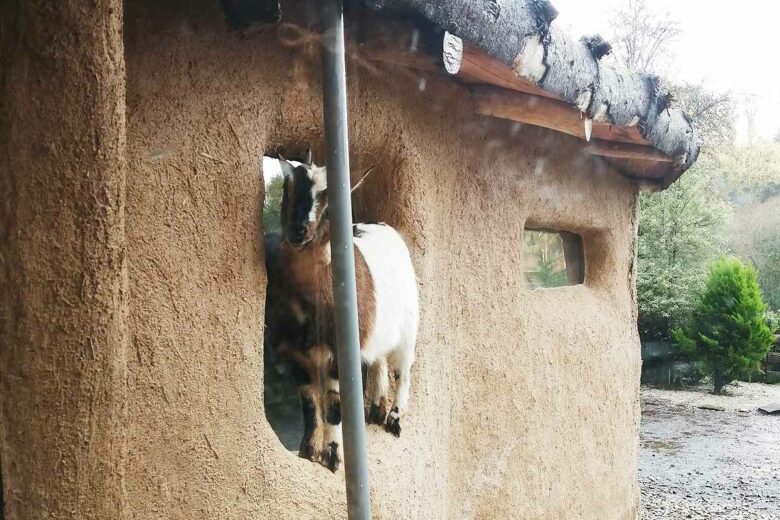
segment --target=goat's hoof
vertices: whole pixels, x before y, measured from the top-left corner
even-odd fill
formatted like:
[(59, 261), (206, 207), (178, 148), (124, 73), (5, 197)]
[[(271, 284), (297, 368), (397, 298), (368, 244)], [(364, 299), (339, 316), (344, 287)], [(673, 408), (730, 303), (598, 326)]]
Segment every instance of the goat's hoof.
[(397, 407), (394, 407), (387, 417), (387, 420), (385, 424), (385, 430), (390, 433), (397, 437), (400, 437), (401, 430), (400, 423), (400, 415)]
[(368, 414), (366, 419), (367, 423), (380, 425), (384, 424), (385, 415), (383, 409), (378, 405), (371, 403)]
[(336, 472), (339, 468), (341, 461), (339, 450), (339, 446), (337, 442), (333, 441), (323, 449), (321, 456), (321, 463), (333, 472)]
[(299, 457), (312, 461), (316, 461), (320, 455), (319, 449), (314, 445), (312, 441), (307, 441), (305, 440), (301, 442), (299, 449)]

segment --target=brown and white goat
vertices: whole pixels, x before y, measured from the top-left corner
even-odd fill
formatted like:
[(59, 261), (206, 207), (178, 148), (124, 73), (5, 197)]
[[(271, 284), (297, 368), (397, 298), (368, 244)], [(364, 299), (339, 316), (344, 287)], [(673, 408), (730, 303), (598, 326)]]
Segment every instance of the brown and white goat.
[[(269, 279), (266, 312), (266, 340), (273, 353), (291, 362), (302, 404), (304, 433), (300, 446), (300, 456), (320, 462), (335, 472), (342, 460), (341, 417), (334, 325), (330, 234), (327, 216), (327, 191), (326, 168), (313, 165), (310, 158), (302, 164), (280, 160), (284, 181), (281, 215), (281, 236), (266, 238), (266, 259)], [(371, 383), (370, 407), (367, 416), (369, 422), (380, 424), (396, 436), (400, 435), (400, 420), (407, 408), (410, 386), (410, 372), (414, 360), (419, 314), (416, 280), (408, 248), (398, 233), (386, 224), (356, 224), (353, 229), (361, 357)], [(395, 370), (397, 379), (396, 393), (392, 408), (388, 406), (388, 359)]]

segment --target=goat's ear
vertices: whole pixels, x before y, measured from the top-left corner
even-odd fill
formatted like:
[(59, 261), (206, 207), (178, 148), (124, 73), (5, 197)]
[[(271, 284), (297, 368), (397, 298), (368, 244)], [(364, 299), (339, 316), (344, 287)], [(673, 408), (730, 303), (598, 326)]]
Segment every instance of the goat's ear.
[(280, 157), (279, 161), (282, 173), (285, 180), (292, 178), (294, 173), (294, 167), (287, 161), (283, 158)]
[(304, 161), (309, 167), (313, 164), (312, 161), (312, 151), (310, 147), (306, 150)]

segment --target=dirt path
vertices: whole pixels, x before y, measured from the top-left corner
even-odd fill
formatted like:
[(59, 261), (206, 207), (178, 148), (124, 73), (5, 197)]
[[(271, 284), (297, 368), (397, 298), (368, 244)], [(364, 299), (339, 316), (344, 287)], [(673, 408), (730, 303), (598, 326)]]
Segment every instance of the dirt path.
[[(687, 391), (671, 391), (642, 387), (642, 415), (639, 477), (642, 494), (642, 519), (652, 520), (659, 519), (780, 519), (780, 416), (767, 416), (757, 413), (757, 406), (780, 401), (780, 386), (741, 383), (738, 387), (727, 387), (732, 396), (711, 396), (704, 387)], [(723, 411), (703, 409), (699, 406), (723, 408)]]

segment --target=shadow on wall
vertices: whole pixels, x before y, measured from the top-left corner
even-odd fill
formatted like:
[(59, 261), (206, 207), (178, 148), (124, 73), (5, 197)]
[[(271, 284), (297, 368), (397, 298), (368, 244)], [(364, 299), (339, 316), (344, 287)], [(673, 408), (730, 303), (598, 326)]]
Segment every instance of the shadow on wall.
[(285, 448), (291, 451), (297, 452), (299, 444), (304, 432), (300, 400), (298, 396), (297, 389), (287, 365), (274, 359), (268, 348), (264, 348), (264, 407), (267, 420)]
[[(291, 451), (297, 451), (304, 432), (300, 399), (297, 392), (297, 387), (293, 379), (289, 364), (275, 356), (265, 341), (264, 343), (264, 409), (267, 420), (285, 448)], [(265, 189), (265, 195), (263, 207), (263, 232), (266, 237), (281, 231), (280, 214), (283, 186), (283, 178), (277, 154), (264, 154), (262, 165)], [(300, 158), (296, 155), (287, 157), (292, 161)]]

